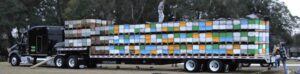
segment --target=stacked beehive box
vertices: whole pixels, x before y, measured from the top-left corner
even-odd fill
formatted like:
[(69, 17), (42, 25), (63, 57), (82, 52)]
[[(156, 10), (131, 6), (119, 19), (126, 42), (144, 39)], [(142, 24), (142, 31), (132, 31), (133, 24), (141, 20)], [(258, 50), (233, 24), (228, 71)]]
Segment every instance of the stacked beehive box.
[(90, 46), (91, 44), (91, 38), (90, 40), (91, 32), (91, 27), (95, 27), (96, 24), (97, 26), (97, 20), (91, 19), (87, 19), (83, 20), (79, 20), (65, 21), (65, 28), (64, 32), (65, 36), (65, 42), (64, 40), (65, 46), (66, 47), (79, 47)]
[[(192, 21), (184, 22), (186, 21), (174, 22), (157, 23), (135, 24), (111, 25), (114, 23), (104, 20), (100, 20), (96, 21), (96, 24), (91, 26), (90, 30), (84, 29), (83, 33), (92, 33), (90, 34), (85, 34), (79, 33), (83, 36), (87, 36), (91, 35), (91, 40), (92, 44), (91, 49), (92, 53), (101, 55), (104, 54), (180, 54), (228, 54), (232, 55), (234, 54), (261, 55), (268, 54), (269, 50), (269, 34), (268, 30), (269, 22), (267, 21), (256, 19), (237, 19), (231, 20), (221, 19), (223, 20), (203, 21)], [(78, 35), (67, 34), (65, 35), (72, 36), (76, 36)], [(66, 33), (72, 32), (68, 30)]]

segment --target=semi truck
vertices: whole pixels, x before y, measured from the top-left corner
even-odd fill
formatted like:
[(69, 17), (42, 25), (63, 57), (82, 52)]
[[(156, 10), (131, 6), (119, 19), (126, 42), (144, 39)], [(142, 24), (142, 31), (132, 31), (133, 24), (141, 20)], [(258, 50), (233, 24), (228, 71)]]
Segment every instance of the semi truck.
[(148, 22), (144, 24), (118, 24), (113, 21), (96, 19), (85, 19), (81, 20), (73, 20), (65, 21), (65, 26), (37, 26), (31, 27), (26, 31), (21, 33), (20, 41), (9, 49), (9, 63), (13, 66), (17, 66), (23, 63), (30, 63), (37, 64), (37, 58), (54, 57), (54, 60), (50, 60), (59, 68), (70, 68), (75, 69), (80, 67), (80, 65), (84, 65), (88, 67), (96, 67), (97, 64), (129, 64), (160, 65), (169, 64), (184, 63), (184, 69), (189, 72), (195, 72), (201, 70), (206, 70), (212, 72), (216, 72), (235, 71), (240, 65), (249, 66), (253, 63), (257, 63), (270, 68), (270, 64), (274, 63), (275, 58), (271, 54), (270, 48), (269, 21), (262, 19), (228, 19), (208, 20), (186, 21), (165, 22), (161, 23), (152, 22)]

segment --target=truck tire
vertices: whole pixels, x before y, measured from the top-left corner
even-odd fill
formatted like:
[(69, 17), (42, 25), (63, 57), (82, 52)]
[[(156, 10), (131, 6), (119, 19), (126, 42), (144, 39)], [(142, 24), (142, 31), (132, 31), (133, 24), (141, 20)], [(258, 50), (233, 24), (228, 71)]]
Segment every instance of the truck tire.
[(208, 69), (212, 72), (224, 72), (225, 70), (225, 66), (222, 61), (218, 60), (210, 60), (208, 63)]
[(55, 64), (55, 66), (59, 68), (63, 68), (66, 67), (66, 62), (64, 57), (62, 56), (56, 56), (54, 60)]
[(10, 64), (13, 66), (19, 66), (20, 64), (20, 57), (16, 55), (12, 55), (10, 58)]
[(67, 61), (68, 67), (74, 69), (78, 69), (79, 68), (79, 64), (78, 57), (73, 55), (74, 56), (69, 56)]
[(200, 70), (199, 67), (200, 69), (200, 63), (196, 60), (188, 60), (186, 61), (185, 61), (184, 65), (184, 69), (189, 72), (196, 72)]
[(250, 67), (251, 65), (251, 63), (242, 63), (242, 67)]

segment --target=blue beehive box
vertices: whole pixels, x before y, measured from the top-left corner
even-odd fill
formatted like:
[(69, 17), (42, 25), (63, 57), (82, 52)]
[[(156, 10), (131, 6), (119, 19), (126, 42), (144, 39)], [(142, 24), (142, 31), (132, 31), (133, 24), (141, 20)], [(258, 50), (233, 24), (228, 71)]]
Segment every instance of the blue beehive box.
[(207, 26), (206, 25), (205, 30), (212, 30), (212, 26)]
[(162, 34), (162, 38), (168, 38), (168, 34)]
[(113, 41), (115, 44), (120, 42), (119, 41), (118, 39), (117, 39), (116, 39)]
[(226, 37), (226, 42), (233, 42), (233, 37), (229, 36)]
[(180, 38), (186, 38), (186, 33), (180, 33)]
[(150, 54), (150, 50), (141, 50), (141, 54)]
[(164, 49), (162, 51), (163, 54), (168, 54), (168, 50)]
[(220, 37), (220, 42), (226, 42), (226, 40), (227, 42), (226, 37)]
[(121, 54), (125, 54), (125, 50), (119, 50), (120, 55)]
[(114, 46), (109, 46), (109, 50), (113, 50), (114, 48)]
[(192, 53), (195, 54), (199, 54), (200, 52), (200, 50), (198, 49), (196, 50), (192, 50)]
[(199, 30), (206, 30), (206, 28), (205, 21), (200, 21), (199, 24)]
[(156, 28), (152, 28), (151, 27), (150, 32), (156, 32)]
[(124, 43), (130, 43), (130, 40), (128, 39), (124, 39)]
[(174, 54), (181, 54), (180, 50), (174, 50)]
[(212, 54), (213, 52), (213, 50), (211, 49), (207, 49), (205, 50), (206, 54)]
[(130, 28), (129, 24), (125, 24), (124, 27), (126, 29), (130, 29)]
[(226, 49), (219, 49), (219, 54), (226, 54)]
[(241, 25), (247, 25), (248, 24), (248, 20), (246, 19), (241, 19), (240, 21)]

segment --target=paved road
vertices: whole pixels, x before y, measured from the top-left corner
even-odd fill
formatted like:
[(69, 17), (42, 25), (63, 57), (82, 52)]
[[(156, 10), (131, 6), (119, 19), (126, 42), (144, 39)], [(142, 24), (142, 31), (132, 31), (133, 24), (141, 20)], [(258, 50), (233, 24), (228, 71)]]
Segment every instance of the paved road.
[[(51, 67), (38, 67), (35, 69), (30, 69), (29, 66), (31, 65), (24, 65), (16, 67), (14, 67), (10, 66), (10, 64), (6, 62), (0, 62), (0, 74), (130, 74), (134, 73), (135, 74), (196, 74), (194, 73), (189, 73), (184, 71), (182, 65), (180, 65), (177, 67), (171, 67), (171, 65), (151, 65), (154, 68), (150, 68), (150, 65), (139, 65), (139, 67), (142, 69), (137, 69), (136, 66), (138, 65), (120, 65), (121, 68), (120, 69), (116, 69), (116, 65), (109, 65), (107, 64), (103, 65), (103, 68), (98, 68), (78, 69), (62, 69)], [(281, 74), (283, 73), (282, 68), (274, 69), (268, 71), (267, 68), (258, 67), (254, 65), (253, 66), (248, 68), (244, 68), (241, 70), (239, 70), (234, 72), (224, 73), (225, 74), (255, 74), (259, 73), (266, 74)], [(205, 72), (197, 72), (195, 73), (208, 74), (213, 74), (215, 73)], [(291, 66), (290, 69), (292, 71), (296, 69), (296, 66)]]

